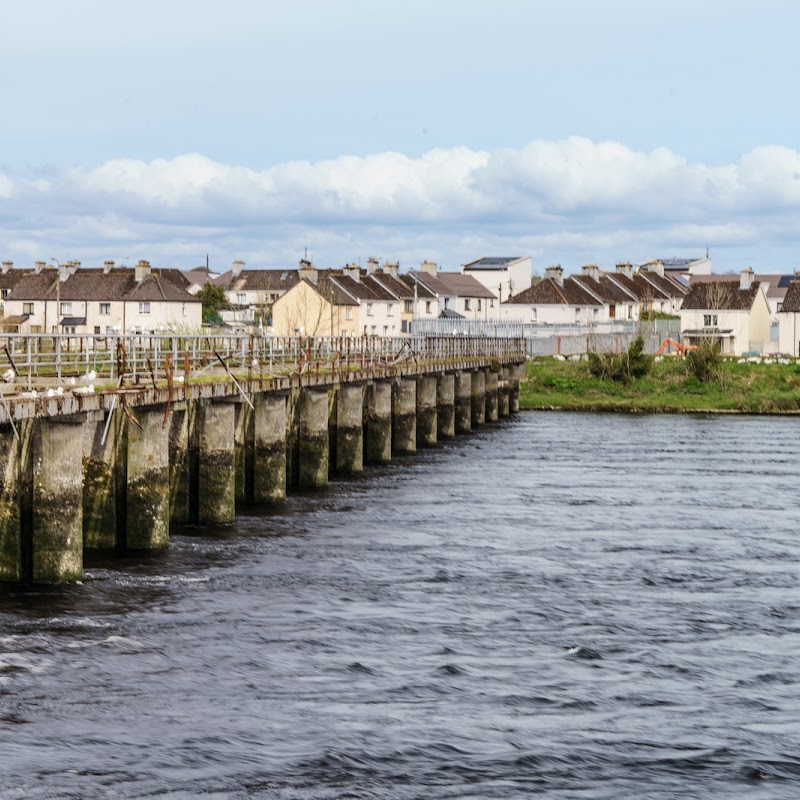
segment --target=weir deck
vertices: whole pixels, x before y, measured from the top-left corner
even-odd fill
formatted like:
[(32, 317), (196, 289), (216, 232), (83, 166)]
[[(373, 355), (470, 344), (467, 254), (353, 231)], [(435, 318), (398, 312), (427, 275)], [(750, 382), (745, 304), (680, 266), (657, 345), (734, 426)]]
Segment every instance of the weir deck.
[[(524, 374), (525, 350), (521, 340), (458, 337), (408, 340), (329, 340), (301, 339), (276, 345), (255, 337), (170, 337), (147, 342), (138, 337), (98, 347), (98, 342), (84, 342), (79, 364), (96, 367), (80, 377), (60, 362), (55, 371), (33, 356), (38, 349), (27, 345), (28, 361), (13, 358), (14, 346), (5, 350), (15, 374), (0, 397), (0, 581), (58, 582), (82, 577), (83, 549), (149, 550), (168, 546), (170, 523), (225, 523), (235, 519), (236, 503), (280, 504), (292, 488), (324, 488), (332, 475), (360, 473), (366, 465), (387, 463), (396, 454), (408, 453), (518, 411), (519, 382)], [(63, 353), (64, 341), (54, 348)]]

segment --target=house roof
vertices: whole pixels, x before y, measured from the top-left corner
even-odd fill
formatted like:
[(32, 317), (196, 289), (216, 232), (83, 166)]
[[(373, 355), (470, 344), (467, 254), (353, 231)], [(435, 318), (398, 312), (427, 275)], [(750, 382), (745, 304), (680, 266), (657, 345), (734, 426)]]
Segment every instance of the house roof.
[(561, 305), (600, 306), (601, 302), (586, 290), (580, 282), (571, 277), (566, 279), (560, 285), (554, 278), (545, 278), (535, 283), (530, 287), (505, 301), (504, 305), (522, 304), (527, 305)]
[(298, 270), (293, 268), (288, 269), (243, 269), (238, 275), (234, 275), (231, 269), (211, 281), (215, 285), (222, 287), (227, 291), (235, 292), (288, 290), (300, 280)]
[(514, 257), (484, 257), (468, 262), (463, 265), (463, 270), (504, 270), (512, 263), (522, 259), (522, 256)]
[(572, 279), (578, 281), (582, 287), (598, 297), (605, 303), (619, 303), (630, 302), (636, 299), (632, 292), (631, 292), (612, 280), (607, 275), (603, 275), (597, 280), (585, 275), (575, 275)]
[(787, 312), (800, 312), (800, 281), (792, 281), (787, 288), (783, 302), (782, 311)]
[(451, 272), (438, 272), (435, 276), (421, 271), (410, 273), (437, 295), (461, 297), (494, 299), (495, 295), (472, 276)]
[(378, 271), (372, 274), (372, 278), (380, 283), (397, 297), (402, 298), (413, 298), (414, 294), (413, 288), (401, 280), (388, 273), (382, 271)]
[(423, 283), (419, 281), (415, 281), (412, 273), (407, 275), (401, 276), (400, 280), (409, 287), (412, 298), (414, 295), (415, 285), (416, 287), (416, 295), (418, 299), (432, 299), (436, 297), (436, 293), (432, 291)]
[(638, 274), (642, 277), (658, 288), (665, 296), (672, 298), (680, 298), (684, 297), (688, 290), (686, 286), (673, 278), (672, 276), (665, 275), (663, 276), (654, 271), (648, 270), (643, 270)]
[[(758, 273), (753, 276), (764, 286), (768, 299), (779, 301), (783, 300), (790, 285), (794, 282), (800, 280), (800, 276), (793, 274)], [(740, 275), (735, 273), (730, 274), (712, 275), (692, 275), (692, 282), (707, 282), (717, 280), (722, 280), (736, 282), (740, 281)]]
[(730, 280), (709, 281), (693, 282), (686, 297), (683, 302), (682, 310), (747, 310), (751, 309), (761, 285), (759, 281), (753, 281), (749, 289), (740, 289), (738, 281), (734, 282)]

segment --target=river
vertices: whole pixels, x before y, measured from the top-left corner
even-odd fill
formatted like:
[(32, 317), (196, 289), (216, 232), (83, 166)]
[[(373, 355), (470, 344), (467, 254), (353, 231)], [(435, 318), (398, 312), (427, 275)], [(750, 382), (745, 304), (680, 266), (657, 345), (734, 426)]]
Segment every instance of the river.
[(800, 793), (800, 542), (800, 419), (746, 417), (644, 416), (524, 413), (508, 421), (347, 481), (337, 479), (325, 493), (292, 495), (282, 511), (248, 508), (231, 527), (176, 531), (170, 549), (160, 555), (91, 557), (81, 585), (0, 590), (0, 799), (42, 798), (528, 798), (796, 798)]

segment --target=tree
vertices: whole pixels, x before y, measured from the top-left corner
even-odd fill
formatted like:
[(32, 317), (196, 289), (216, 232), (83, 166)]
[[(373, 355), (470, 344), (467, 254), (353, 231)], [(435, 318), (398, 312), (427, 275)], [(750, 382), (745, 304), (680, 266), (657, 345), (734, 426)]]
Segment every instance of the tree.
[(224, 289), (211, 283), (206, 283), (196, 295), (202, 302), (202, 318), (204, 323), (215, 324), (220, 324), (222, 320), (218, 310), (228, 305), (228, 299)]

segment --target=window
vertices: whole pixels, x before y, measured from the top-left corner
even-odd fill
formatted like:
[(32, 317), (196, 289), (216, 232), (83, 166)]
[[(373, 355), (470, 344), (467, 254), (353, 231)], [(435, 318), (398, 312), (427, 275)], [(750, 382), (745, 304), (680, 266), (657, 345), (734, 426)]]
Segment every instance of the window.
[(778, 303), (777, 306), (777, 311), (780, 312), (783, 310), (783, 303)]
[(60, 314), (72, 314), (72, 302), (60, 302)]
[(345, 309), (345, 319), (347, 320), (351, 320), (352, 318), (352, 307), (350, 306), (346, 306)]
[(480, 298), (477, 301), (477, 310), (480, 311), (482, 310), (482, 302)]
[(383, 335), (388, 337), (389, 327), (388, 325), (384, 325), (383, 328)]
[(371, 303), (367, 303), (366, 309), (366, 313), (369, 317), (373, 315), (373, 304)]
[(377, 327), (376, 325), (372, 325), (371, 328), (371, 332), (374, 336), (375, 333), (376, 335)]
[(465, 311), (469, 311), (471, 302), (469, 298), (465, 298), (464, 301), (464, 309)]
[(30, 302), (24, 302), (23, 305), (23, 315), (33, 315), (34, 311), (34, 303)]
[(150, 302), (139, 302), (138, 307), (138, 314), (150, 314), (151, 306)]
[(537, 310), (534, 306), (531, 309), (531, 321), (535, 323), (536, 321), (537, 323)]
[(99, 313), (102, 315), (110, 315), (110, 303), (99, 303)]
[(704, 327), (717, 327), (718, 323), (718, 314), (705, 314), (704, 317)]
[(405, 300), (404, 303), (404, 308), (405, 312), (412, 312), (413, 308), (412, 301), (410, 300)]
[(245, 305), (246, 303), (246, 293), (241, 292), (243, 293), (237, 293), (237, 303), (240, 305)]
[(575, 308), (575, 321), (577, 324), (580, 320), (580, 310), (579, 308)]
[(610, 304), (609, 307), (609, 319), (615, 319), (616, 317), (616, 307), (614, 304)]
[(427, 314), (431, 314), (431, 301), (426, 301), (425, 306), (425, 310)]
[(387, 303), (387, 316), (391, 316), (390, 317), (394, 315), (393, 308), (393, 303), (389, 303), (388, 305)]
[(182, 303), (182, 309), (181, 307), (182, 315), (182, 316), (186, 316), (186, 304), (184, 303)]
[(446, 297), (444, 299), (444, 308), (447, 309), (449, 308), (449, 299), (450, 298)]
[(1, 295), (3, 299), (7, 298), (9, 293), (9, 289), (6, 288), (1, 290)]
[(629, 320), (633, 319), (633, 307), (630, 303), (627, 308), (628, 313), (627, 315)]
[(101, 334), (101, 326), (94, 326), (94, 334), (96, 335)]
[(593, 319), (596, 320), (597, 320), (599, 312), (599, 309), (595, 308), (593, 308)]
[(490, 308), (494, 308), (494, 299), (490, 299)]
[(401, 323), (401, 332), (405, 333), (409, 332), (409, 328), (408, 321), (406, 320), (402, 320)]

